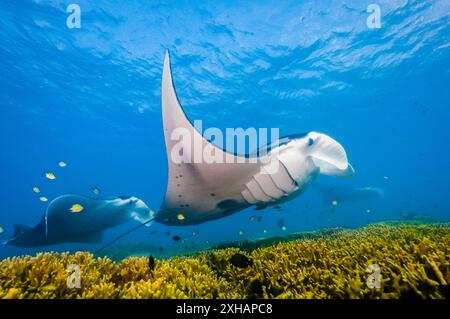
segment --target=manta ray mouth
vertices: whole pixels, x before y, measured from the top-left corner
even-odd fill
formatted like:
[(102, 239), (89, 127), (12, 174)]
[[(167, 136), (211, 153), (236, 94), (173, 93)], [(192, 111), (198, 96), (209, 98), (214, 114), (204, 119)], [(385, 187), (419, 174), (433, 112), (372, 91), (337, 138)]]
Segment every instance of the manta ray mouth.
[(332, 138), (325, 134), (314, 132), (309, 133), (314, 140), (314, 143), (311, 147), (310, 154), (312, 160), (319, 169), (321, 174), (332, 176), (349, 177), (353, 176), (355, 172), (348, 160), (346, 152), (342, 145)]
[[(131, 202), (134, 206), (131, 211), (130, 216), (135, 220), (141, 223), (145, 223), (151, 218), (150, 213), (150, 208), (146, 205), (144, 201), (135, 197), (131, 197), (130, 200), (130, 204)], [(151, 224), (152, 223), (148, 223), (145, 225), (150, 226)]]
[(148, 209), (148, 207), (142, 200), (135, 198), (133, 198), (137, 200), (134, 202), (136, 207), (137, 208), (141, 208), (139, 209), (143, 208)]

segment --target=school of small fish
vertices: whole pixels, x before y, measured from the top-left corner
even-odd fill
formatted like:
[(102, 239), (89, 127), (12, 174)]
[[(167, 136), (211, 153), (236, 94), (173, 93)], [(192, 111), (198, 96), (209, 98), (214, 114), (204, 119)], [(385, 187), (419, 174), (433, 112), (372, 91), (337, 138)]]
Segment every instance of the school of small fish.
[[(56, 175), (52, 172), (46, 172), (45, 175), (46, 178), (50, 180), (54, 180), (56, 179)], [(35, 185), (32, 189), (34, 193), (38, 194), (42, 192), (41, 191), (40, 187), (36, 186)], [(42, 202), (48, 202), (48, 198), (45, 196), (40, 196), (39, 199)], [(66, 167), (67, 165), (65, 162), (61, 161), (57, 163), (59, 167)]]

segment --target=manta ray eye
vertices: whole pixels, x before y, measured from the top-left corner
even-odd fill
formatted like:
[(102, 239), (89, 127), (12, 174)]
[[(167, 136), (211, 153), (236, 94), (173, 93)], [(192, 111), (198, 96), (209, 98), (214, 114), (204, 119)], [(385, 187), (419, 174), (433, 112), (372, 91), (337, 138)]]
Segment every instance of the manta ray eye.
[(309, 138), (308, 141), (308, 146), (312, 146), (314, 144), (314, 140), (311, 138)]

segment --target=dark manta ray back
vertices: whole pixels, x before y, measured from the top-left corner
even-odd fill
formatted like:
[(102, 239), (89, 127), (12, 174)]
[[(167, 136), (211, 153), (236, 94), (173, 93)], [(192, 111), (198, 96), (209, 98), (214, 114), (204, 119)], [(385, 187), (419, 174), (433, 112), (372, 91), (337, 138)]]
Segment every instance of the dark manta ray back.
[(32, 247), (50, 245), (65, 242), (88, 243), (96, 243), (101, 241), (104, 230), (121, 224), (133, 219), (143, 222), (149, 219), (149, 209), (144, 202), (135, 197), (118, 197), (106, 199), (95, 199), (79, 195), (63, 195), (53, 200), (47, 208), (44, 215), (38, 225), (32, 228), (24, 225), (16, 225), (14, 234), (12, 238), (6, 241), (6, 245), (12, 245), (22, 247)]

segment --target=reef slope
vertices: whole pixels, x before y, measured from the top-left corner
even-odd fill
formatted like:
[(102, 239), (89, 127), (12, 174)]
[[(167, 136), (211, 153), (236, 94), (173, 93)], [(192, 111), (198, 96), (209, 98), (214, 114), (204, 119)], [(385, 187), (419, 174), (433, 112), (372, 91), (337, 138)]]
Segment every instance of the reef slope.
[[(96, 258), (86, 251), (73, 254), (41, 253), (36, 255), (10, 258), (0, 261), (0, 298), (449, 298), (450, 267), (449, 262), (450, 224), (377, 224), (356, 230), (344, 230), (319, 232), (312, 236), (298, 236), (287, 241), (244, 250), (236, 248), (217, 249), (190, 255), (155, 261), (154, 265), (145, 257), (132, 257), (116, 263), (108, 258)], [(81, 272), (81, 288), (67, 288), (68, 273), (66, 268), (71, 264), (79, 265)], [(237, 253), (247, 256), (252, 262), (241, 269), (229, 261)], [(370, 286), (376, 285), (379, 278), (379, 288)], [(379, 266), (379, 277), (376, 272)]]

